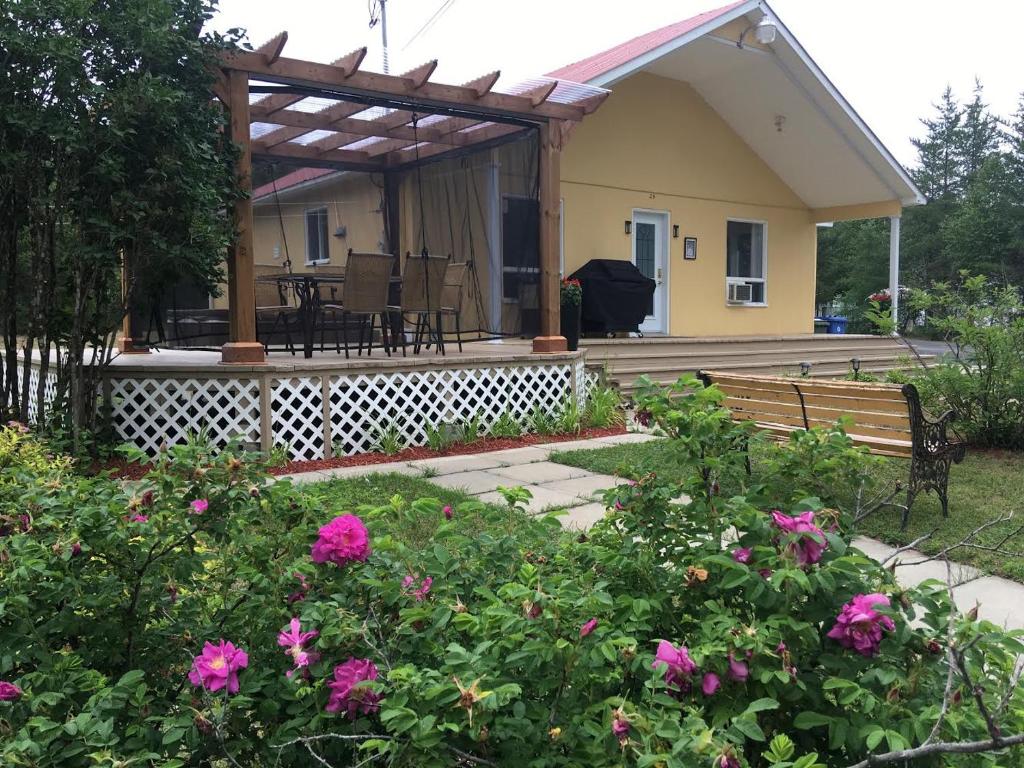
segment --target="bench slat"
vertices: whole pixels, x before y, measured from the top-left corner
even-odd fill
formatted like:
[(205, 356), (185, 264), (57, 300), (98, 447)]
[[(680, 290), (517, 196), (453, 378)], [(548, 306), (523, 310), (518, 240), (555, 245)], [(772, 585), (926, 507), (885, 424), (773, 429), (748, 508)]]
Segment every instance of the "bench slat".
[[(851, 440), (855, 445), (868, 447), (872, 454), (902, 458), (908, 458), (912, 456), (912, 446), (910, 442), (903, 443), (899, 441), (876, 439), (850, 433)], [(802, 427), (789, 427), (781, 425), (760, 424), (760, 428), (778, 439), (788, 439), (791, 433), (796, 429), (802, 429)]]
[(853, 382), (825, 382), (804, 377), (791, 379), (765, 376), (750, 376), (709, 371), (702, 371), (714, 383), (730, 384), (774, 391), (792, 390), (795, 384), (806, 394), (817, 393), (873, 400), (896, 401), (906, 401), (901, 388), (895, 385), (883, 385)]
[[(907, 416), (908, 410), (906, 400), (882, 400), (847, 397), (815, 392), (814, 401), (820, 406), (848, 412), (862, 412), (896, 414)], [(755, 386), (739, 386), (715, 382), (717, 388), (729, 397), (750, 397), (757, 400), (790, 403), (799, 403), (799, 398), (791, 385), (787, 391), (765, 390), (759, 389)]]
[(721, 404), (731, 410), (742, 410), (753, 413), (774, 414), (782, 414), (802, 418), (805, 411), (809, 421), (822, 422), (833, 424), (843, 416), (851, 417), (855, 425), (860, 425), (885, 428), (909, 434), (911, 429), (908, 413), (904, 407), (904, 413), (880, 413), (848, 409), (840, 409), (809, 404), (818, 400), (809, 401), (803, 409), (796, 395), (788, 402), (757, 397), (747, 397), (727, 396)]

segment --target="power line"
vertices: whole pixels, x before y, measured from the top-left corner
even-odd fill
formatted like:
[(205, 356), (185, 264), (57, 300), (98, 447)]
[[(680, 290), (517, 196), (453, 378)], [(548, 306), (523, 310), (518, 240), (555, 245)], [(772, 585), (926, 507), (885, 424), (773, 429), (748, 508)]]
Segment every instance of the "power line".
[(409, 47), (417, 38), (429, 30), (444, 13), (454, 4), (455, 0), (443, 0), (442, 4), (435, 11), (420, 28), (405, 44), (402, 49), (403, 51)]

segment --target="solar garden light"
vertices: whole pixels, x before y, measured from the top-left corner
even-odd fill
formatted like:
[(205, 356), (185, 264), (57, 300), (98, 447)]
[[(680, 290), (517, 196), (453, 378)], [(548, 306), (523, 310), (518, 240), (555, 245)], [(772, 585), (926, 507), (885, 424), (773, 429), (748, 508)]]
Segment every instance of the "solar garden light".
[(859, 371), (861, 366), (861, 362), (859, 358), (855, 357), (850, 360), (850, 362), (854, 376), (854, 380), (858, 380), (859, 376)]
[(801, 362), (800, 364), (801, 376), (805, 377), (809, 375), (812, 365), (810, 362)]

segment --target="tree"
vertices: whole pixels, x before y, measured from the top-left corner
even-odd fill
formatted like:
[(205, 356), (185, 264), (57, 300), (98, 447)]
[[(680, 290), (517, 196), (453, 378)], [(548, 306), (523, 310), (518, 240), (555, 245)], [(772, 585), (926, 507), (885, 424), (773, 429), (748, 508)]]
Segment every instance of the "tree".
[[(96, 428), (95, 396), (101, 368), (109, 361), (115, 332), (127, 306), (152, 285), (188, 275), (214, 290), (223, 254), (234, 233), (226, 212), (238, 193), (232, 174), (233, 147), (223, 139), (223, 115), (211, 102), (212, 64), (237, 40), (200, 31), (216, 0), (108, 0), (83, 4), (77, 0), (23, 0), (0, 11), (0, 52), (5, 64), (0, 84), (6, 110), (0, 133), (0, 289), (3, 304), (4, 358), (0, 410), (26, 420), (33, 399), (42, 418), (42, 391), (29, 392), (29, 359), (33, 350), (43, 366), (56, 368), (58, 399), (64, 406), (51, 414), (78, 448), (83, 434)], [(121, 269), (128, 275), (127, 297), (121, 295)]]
[(914, 181), (930, 200), (943, 200), (959, 197), (964, 173), (962, 149), (963, 143), (962, 135), (965, 110), (957, 101), (951, 87), (947, 86), (942, 95), (940, 103), (934, 105), (937, 113), (934, 118), (920, 120), (927, 129), (925, 138), (911, 140), (918, 151), (919, 166), (913, 173)]
[(960, 187), (966, 192), (988, 158), (999, 149), (1000, 139), (999, 121), (990, 113), (982, 98), (984, 86), (976, 79), (972, 101), (962, 109), (962, 126), (955, 136), (962, 175)]

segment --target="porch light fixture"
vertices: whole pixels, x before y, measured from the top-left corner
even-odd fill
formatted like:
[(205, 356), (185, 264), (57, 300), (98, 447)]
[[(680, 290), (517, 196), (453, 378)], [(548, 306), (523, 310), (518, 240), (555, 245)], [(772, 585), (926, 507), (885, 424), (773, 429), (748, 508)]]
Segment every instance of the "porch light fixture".
[(624, 232), (627, 236), (631, 234), (631, 230), (632, 220), (625, 220), (624, 225)]
[(676, 224), (672, 226), (673, 234), (673, 238), (678, 240), (679, 236), (679, 226), (680, 225)]
[(777, 26), (766, 13), (756, 25), (751, 25), (742, 32), (736, 46), (742, 50), (744, 37), (753, 30), (756, 41), (763, 45), (769, 45), (775, 41), (777, 34)]

